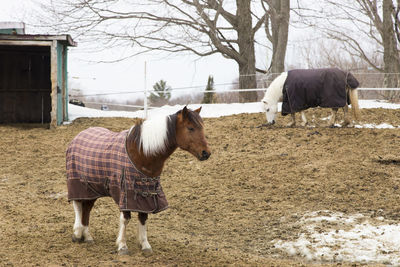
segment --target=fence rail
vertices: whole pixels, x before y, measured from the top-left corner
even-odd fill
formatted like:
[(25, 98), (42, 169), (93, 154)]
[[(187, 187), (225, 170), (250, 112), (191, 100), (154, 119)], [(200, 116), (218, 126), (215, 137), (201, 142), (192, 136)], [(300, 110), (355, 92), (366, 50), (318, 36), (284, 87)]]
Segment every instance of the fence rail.
[(358, 88), (358, 90), (365, 91), (400, 91), (400, 88)]
[[(114, 106), (129, 107), (138, 108), (142, 108), (145, 106), (141, 105), (134, 105), (124, 104), (112, 103), (96, 102), (86, 101), (83, 103), (89, 104), (102, 105), (106, 104), (107, 105)], [(150, 108), (156, 108), (154, 107), (147, 107)]]
[[(142, 109), (146, 110), (148, 109), (155, 108), (157, 107), (150, 107), (145, 100), (143, 105), (136, 105), (122, 104), (114, 103), (100, 102), (85, 101), (86, 104), (103, 105), (126, 107)], [(74, 95), (70, 97), (75, 98), (79, 98), (91, 96), (119, 95), (124, 94), (142, 94), (146, 93), (147, 98), (151, 92), (156, 92), (152, 90), (146, 91), (142, 90), (144, 91), (126, 92), (104, 93), (97, 94), (79, 95)], [(228, 89), (224, 90), (212, 91), (214, 93), (219, 94), (224, 93), (237, 92), (262, 91), (266, 91), (267, 88), (252, 88), (250, 89)], [(358, 88), (359, 91), (400, 91), (400, 88), (383, 88), (366, 87), (362, 88)], [(177, 90), (171, 89), (171, 93), (175, 91), (183, 92), (187, 91), (193, 93), (210, 93), (210, 91), (202, 90), (193, 90), (193, 88), (181, 88)]]
[[(103, 96), (114, 95), (135, 94), (142, 94), (146, 92), (147, 91), (141, 90), (140, 91), (126, 92), (101, 93), (91, 94), (75, 95), (73, 95), (70, 97), (77, 98), (93, 96)], [(250, 88), (248, 89), (228, 89), (224, 90), (212, 91), (215, 93), (238, 92), (260, 91), (266, 91), (267, 88)], [(400, 88), (376, 88), (371, 87), (367, 88), (358, 88), (358, 90), (372, 91), (376, 90), (377, 91), (399, 91), (400, 89)], [(187, 88), (189, 89), (179, 89), (179, 92), (186, 92), (184, 91), (195, 93), (210, 93), (210, 91), (202, 90), (197, 90), (191, 89)], [(153, 93), (157, 91), (152, 90), (148, 90), (147, 93)], [(171, 93), (175, 91), (174, 89), (171, 89)]]

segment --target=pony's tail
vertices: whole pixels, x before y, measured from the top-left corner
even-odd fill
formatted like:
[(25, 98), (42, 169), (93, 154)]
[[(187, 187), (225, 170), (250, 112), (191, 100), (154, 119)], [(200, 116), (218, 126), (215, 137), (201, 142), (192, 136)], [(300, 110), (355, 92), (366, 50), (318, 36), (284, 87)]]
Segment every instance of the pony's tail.
[(349, 88), (350, 92), (349, 93), (350, 99), (350, 103), (352, 106), (352, 110), (354, 118), (358, 121), (360, 118), (360, 114), (358, 100), (358, 91), (357, 89)]

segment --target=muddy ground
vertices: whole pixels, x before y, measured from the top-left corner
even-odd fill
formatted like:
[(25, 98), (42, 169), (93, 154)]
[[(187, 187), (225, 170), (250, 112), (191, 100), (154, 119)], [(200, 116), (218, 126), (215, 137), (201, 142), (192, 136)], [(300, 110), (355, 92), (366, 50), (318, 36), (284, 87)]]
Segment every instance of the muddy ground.
[[(65, 150), (69, 141), (80, 131), (91, 126), (101, 126), (117, 131), (128, 129), (135, 121), (131, 119), (115, 118), (78, 119), (71, 124), (52, 129), (28, 125), (0, 125), (0, 266), (123, 266), (127, 265), (162, 266), (202, 265), (213, 266), (234, 265), (285, 266), (338, 265), (338, 263), (320, 262), (308, 262), (299, 256), (290, 256), (274, 247), (274, 240), (294, 240), (302, 233), (296, 223), (304, 213), (323, 210), (338, 211), (348, 214), (361, 213), (371, 218), (381, 216), (388, 220), (400, 221), (400, 129), (377, 129), (325, 128), (323, 118), (327, 117), (329, 111), (317, 109), (307, 112), (315, 128), (286, 128), (289, 118), (278, 117), (278, 124), (270, 128), (257, 126), (265, 122), (263, 114), (244, 114), (205, 120), (206, 132), (213, 154), (208, 161), (200, 162), (185, 152), (179, 150), (168, 160), (162, 176), (163, 187), (170, 205), (170, 209), (149, 217), (148, 237), (155, 253), (149, 257), (143, 257), (136, 244), (136, 220), (132, 220), (128, 227), (128, 244), (131, 254), (127, 256), (117, 256), (115, 242), (118, 229), (118, 208), (109, 197), (97, 201), (91, 216), (91, 233), (95, 240), (95, 244), (78, 244), (70, 242), (74, 217), (72, 206), (66, 199), (65, 166)], [(396, 126), (400, 125), (400, 110), (362, 109), (362, 123), (388, 123)], [(356, 267), (357, 263), (345, 262), (339, 265)]]

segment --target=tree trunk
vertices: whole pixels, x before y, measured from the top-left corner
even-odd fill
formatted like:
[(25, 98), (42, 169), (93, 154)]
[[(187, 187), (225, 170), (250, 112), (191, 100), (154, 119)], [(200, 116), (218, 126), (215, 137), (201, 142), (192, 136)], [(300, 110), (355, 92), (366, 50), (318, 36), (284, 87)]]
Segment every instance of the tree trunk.
[(289, 25), (290, 11), (290, 0), (273, 0), (272, 2), (273, 6), (269, 8), (274, 8), (276, 12), (271, 12), (272, 44), (273, 50), (272, 48), (273, 53), (272, 58), (270, 71), (273, 73), (280, 73), (284, 71), (284, 66), (287, 46), (288, 38)]
[[(384, 52), (384, 58), (383, 56), (384, 64), (384, 74), (385, 72), (384, 86), (388, 88), (393, 88), (398, 87), (399, 81), (398, 73), (400, 69), (399, 61), (399, 57), (397, 51), (397, 44), (396, 37), (394, 29), (394, 24), (392, 18), (392, 12), (394, 12), (394, 8), (392, 0), (383, 0), (383, 7), (382, 14), (383, 18), (382, 29), (382, 37)], [(394, 97), (391, 96), (392, 92), (387, 91), (388, 93), (387, 97), (390, 99)]]
[[(252, 27), (251, 6), (250, 8), (251, 0), (236, 0), (237, 5), (238, 31), (237, 30), (238, 38), (238, 42), (239, 52), (241, 60), (238, 64), (239, 66), (239, 89), (249, 89), (257, 87), (256, 78), (255, 58), (254, 39), (254, 35)], [(240, 92), (240, 102), (257, 102), (257, 91), (250, 91), (248, 92)]]

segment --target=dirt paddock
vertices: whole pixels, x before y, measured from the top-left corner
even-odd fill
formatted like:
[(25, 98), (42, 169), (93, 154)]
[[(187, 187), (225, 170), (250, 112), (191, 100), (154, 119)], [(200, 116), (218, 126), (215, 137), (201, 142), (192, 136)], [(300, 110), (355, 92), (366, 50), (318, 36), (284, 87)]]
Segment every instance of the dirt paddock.
[[(149, 217), (148, 237), (155, 253), (144, 258), (136, 244), (136, 219), (132, 220), (127, 231), (130, 256), (120, 256), (116, 254), (115, 241), (118, 229), (118, 208), (109, 197), (97, 201), (91, 216), (91, 233), (95, 240), (95, 244), (78, 244), (70, 242), (74, 217), (72, 206), (66, 201), (65, 150), (70, 140), (80, 131), (91, 126), (101, 126), (117, 131), (128, 129), (135, 121), (131, 119), (115, 118), (77, 119), (71, 124), (48, 130), (39, 126), (19, 125), (0, 125), (0, 266), (122, 266), (129, 265), (156, 266), (193, 265), (222, 266), (227, 265), (290, 266), (329, 265), (358, 266), (358, 262), (339, 262), (309, 261), (299, 255), (290, 255), (275, 246), (276, 240), (296, 240), (302, 231), (296, 223), (305, 213), (326, 210), (350, 214), (362, 214), (370, 218), (382, 217), (396, 223), (400, 222), (400, 129), (385, 129), (325, 128), (323, 118), (329, 114), (328, 110), (313, 109), (307, 112), (315, 128), (286, 128), (289, 117), (278, 117), (278, 123), (272, 127), (256, 127), (265, 121), (264, 114), (244, 114), (205, 120), (207, 138), (213, 153), (208, 161), (201, 162), (179, 149), (168, 161), (162, 175), (162, 183), (170, 205), (170, 209)], [(400, 110), (362, 109), (362, 123), (386, 123), (396, 126), (400, 125)], [(321, 224), (321, 228), (333, 226)]]

